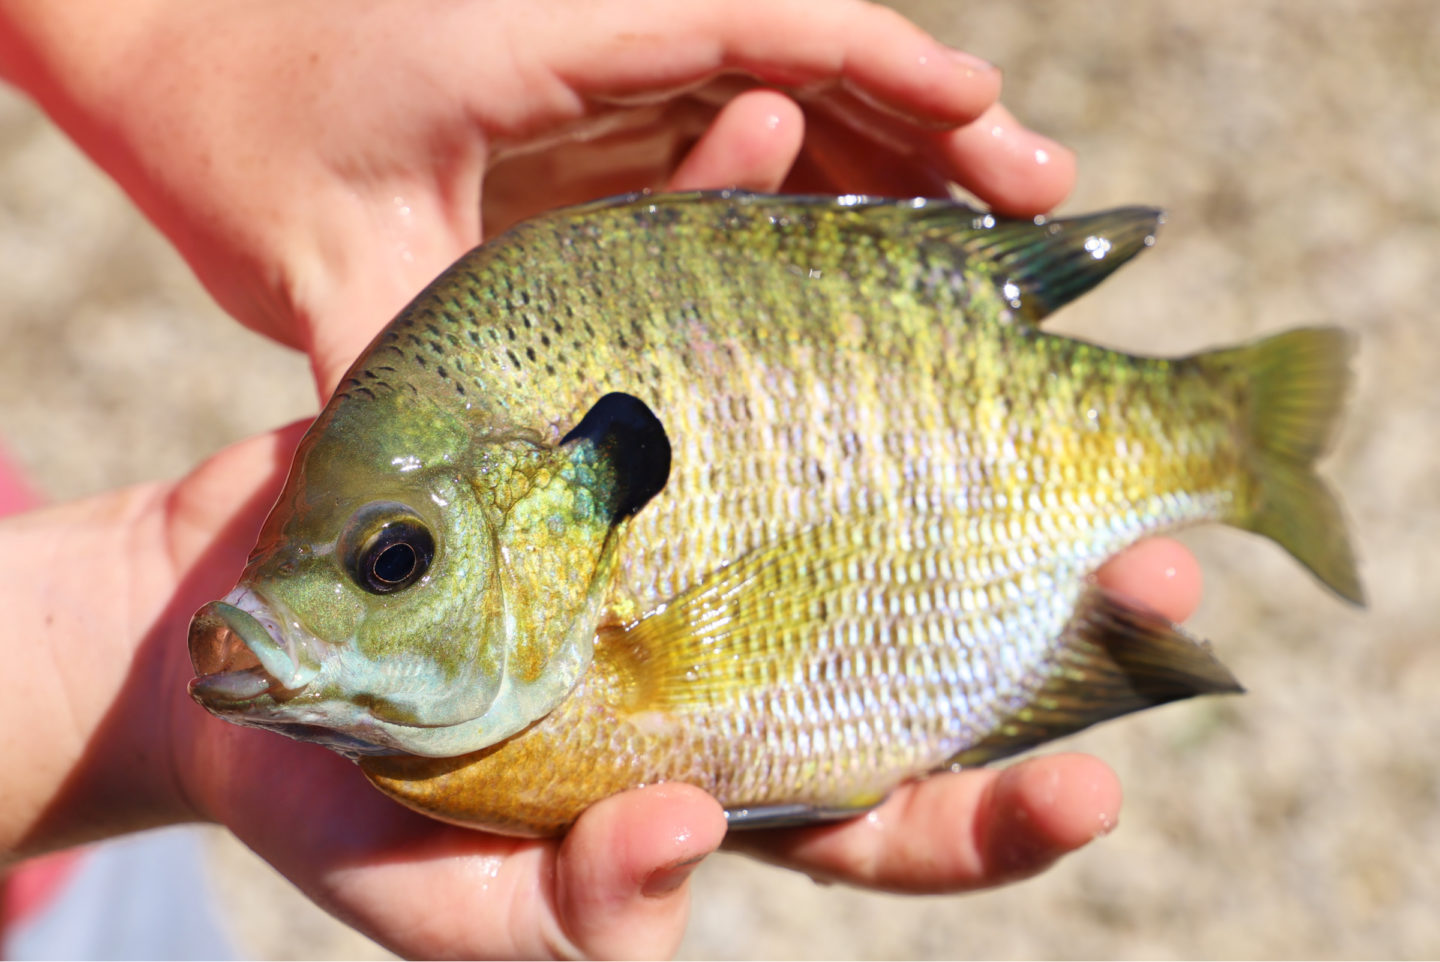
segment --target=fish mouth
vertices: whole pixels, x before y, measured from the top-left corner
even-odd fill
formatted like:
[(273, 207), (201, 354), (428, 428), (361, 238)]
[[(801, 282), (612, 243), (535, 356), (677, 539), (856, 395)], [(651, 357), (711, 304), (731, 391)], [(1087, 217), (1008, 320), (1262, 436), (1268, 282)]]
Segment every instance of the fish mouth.
[(306, 663), (299, 646), (292, 641), (287, 644), (269, 607), (251, 591), (237, 589), (224, 601), (209, 602), (192, 617), (188, 641), (191, 660), (197, 675), (189, 684), (189, 694), (203, 706), (218, 713), (247, 709), (265, 696), (303, 688), (318, 675), (318, 665)]

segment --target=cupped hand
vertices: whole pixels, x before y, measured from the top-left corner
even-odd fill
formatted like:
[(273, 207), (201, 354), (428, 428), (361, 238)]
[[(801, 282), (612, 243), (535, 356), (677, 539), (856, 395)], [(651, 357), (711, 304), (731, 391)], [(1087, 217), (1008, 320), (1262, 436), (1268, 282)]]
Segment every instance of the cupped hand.
[(312, 0), (195, 3), (154, 0), (156, 14), (115, 25), (118, 52), (100, 42), (67, 65), (72, 86), (41, 101), (131, 194), (178, 248), (220, 303), (242, 323), (310, 353), (323, 397), (380, 326), (442, 269), (494, 229), (539, 210), (636, 189), (722, 187), (942, 195), (954, 180), (1006, 213), (1039, 214), (1060, 200), (1074, 183), (1069, 151), (1023, 128), (997, 104), (1000, 74), (987, 64), (942, 45), (889, 9), (856, 0), (591, 0), (584, 2), (368, 0), (343, 6)]
[[(162, 622), (152, 641), (165, 668), (146, 682), (170, 709), (163, 715), (177, 784), (189, 815), (223, 823), (320, 905), (396, 952), (419, 956), (665, 956), (675, 951), (689, 915), (689, 871), (726, 838), (724, 814), (713, 798), (690, 786), (661, 784), (597, 803), (562, 839), (521, 840), (451, 827), (412, 813), (370, 788), (356, 766), (325, 749), (225, 723), (206, 714), (183, 694), (191, 671), (174, 623)], [(1115, 826), (1121, 794), (1114, 775), (1099, 761), (1082, 755), (1029, 759), (1013, 766), (940, 775), (903, 786), (880, 809), (852, 821), (798, 829), (730, 834), (726, 845), (822, 879), (902, 892), (949, 892), (997, 885), (1032, 874)], [(153, 503), (180, 587), (173, 610), (185, 612), (226, 591), (279, 484), (300, 431), (298, 426), (225, 449)], [(1106, 584), (1178, 620), (1191, 613), (1199, 586), (1191, 556), (1170, 541), (1147, 541), (1103, 569)]]

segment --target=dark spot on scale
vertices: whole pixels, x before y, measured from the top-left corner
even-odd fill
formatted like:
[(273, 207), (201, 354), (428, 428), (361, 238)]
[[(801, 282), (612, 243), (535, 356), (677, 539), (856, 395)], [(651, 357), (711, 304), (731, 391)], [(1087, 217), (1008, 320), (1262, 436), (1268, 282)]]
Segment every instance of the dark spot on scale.
[[(425, 329), (436, 338), (440, 337), (442, 332), (435, 324), (426, 324)], [(433, 312), (431, 312), (431, 316), (434, 317)]]
[(391, 366), (379, 366), (375, 369), (377, 370), (393, 373), (397, 372), (395, 368)]
[(417, 352), (412, 355), (415, 361), (422, 369), (426, 369), (426, 363), (424, 357), (421, 353)]
[(532, 362), (536, 361), (536, 353), (533, 347), (527, 345), (525, 350), (527, 358)]
[(553, 364), (546, 362), (545, 369), (547, 374), (552, 376), (556, 373)]
[(454, 386), (457, 393), (461, 396), (465, 396), (466, 393), (462, 385), (458, 383), (455, 383)]
[(548, 334), (542, 331), (540, 335), (541, 342), (544, 347), (548, 348), (550, 345), (550, 339)]
[(377, 395), (367, 387), (361, 386), (356, 389), (355, 393), (364, 395), (371, 400), (376, 400)]
[(449, 379), (449, 375), (448, 375), (444, 366), (437, 366), (436, 372), (439, 377), (443, 379)]
[(480, 339), (477, 331), (473, 328), (467, 330), (466, 333), (470, 341), (476, 346), (480, 346)]
[(507, 325), (505, 329), (509, 340), (513, 342), (517, 337), (513, 326)]
[(423, 342), (414, 332), (407, 332), (406, 338), (411, 345), (415, 347), (419, 347), (423, 346)]
[(616, 337), (618, 347), (622, 350), (628, 349), (628, 342), (623, 334), (617, 334)]
[(520, 370), (522, 366), (521, 362), (512, 350), (507, 348), (506, 353), (516, 370)]
[(468, 279), (473, 286), (478, 289), (484, 286), (483, 285), (479, 278), (471, 271), (467, 269), (462, 272), (464, 276)]

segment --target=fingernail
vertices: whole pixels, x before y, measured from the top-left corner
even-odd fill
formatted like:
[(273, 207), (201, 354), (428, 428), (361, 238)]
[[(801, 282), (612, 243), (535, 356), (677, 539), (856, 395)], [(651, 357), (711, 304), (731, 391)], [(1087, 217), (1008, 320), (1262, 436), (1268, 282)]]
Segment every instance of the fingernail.
[(648, 898), (658, 898), (670, 894), (682, 886), (696, 868), (705, 858), (705, 854), (700, 854), (676, 862), (655, 870), (642, 885), (641, 894)]
[(995, 65), (966, 51), (947, 46), (942, 46), (942, 50), (949, 59), (969, 72), (977, 74), (997, 71), (998, 69)]

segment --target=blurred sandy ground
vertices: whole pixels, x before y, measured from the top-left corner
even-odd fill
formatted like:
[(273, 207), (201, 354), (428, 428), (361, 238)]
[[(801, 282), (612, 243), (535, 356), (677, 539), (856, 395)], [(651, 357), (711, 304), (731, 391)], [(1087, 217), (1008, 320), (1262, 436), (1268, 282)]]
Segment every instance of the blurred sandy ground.
[[(1120, 771), (1129, 794), (1121, 830), (1038, 879), (994, 893), (919, 899), (854, 892), (722, 855), (700, 870), (686, 957), (1436, 957), (1440, 951), (1440, 615), (1431, 551), (1440, 540), (1440, 326), (1435, 317), (1440, 288), (1440, 8), (1431, 0), (1061, 2), (916, 0), (896, 4), (945, 38), (1006, 68), (1006, 102), (1027, 121), (1078, 149), (1083, 175), (1069, 211), (1133, 202), (1161, 203), (1171, 212), (1160, 246), (1061, 316), (1060, 328), (1133, 350), (1181, 352), (1299, 324), (1338, 323), (1364, 334), (1352, 415), (1327, 473), (1346, 495), (1372, 603), (1364, 614), (1333, 601), (1278, 550), (1244, 534), (1205, 531), (1192, 538), (1210, 577), (1197, 625), (1251, 690), (1245, 697), (1174, 706), (1085, 733), (1064, 746), (1100, 754)], [(127, 203), (26, 105), (0, 94), (0, 433), (48, 496), (65, 499), (140, 479), (177, 473), (228, 442), (311, 410), (305, 364), (226, 321)], [(258, 957), (342, 957), (376, 953), (312, 908), (217, 830), (213, 864), (243, 948)]]

